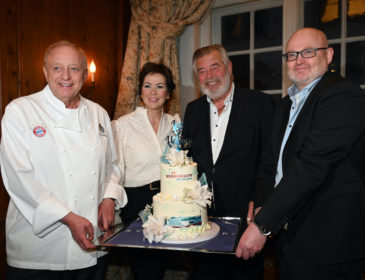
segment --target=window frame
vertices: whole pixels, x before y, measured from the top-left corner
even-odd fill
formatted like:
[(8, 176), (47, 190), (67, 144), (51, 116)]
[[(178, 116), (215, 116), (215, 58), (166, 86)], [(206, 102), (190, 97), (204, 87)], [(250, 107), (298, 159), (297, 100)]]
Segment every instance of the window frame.
[[(243, 3), (235, 5), (224, 7), (220, 7), (212, 9), (211, 13), (212, 21), (211, 36), (212, 44), (221, 44), (221, 21), (223, 16), (239, 14), (249, 12), (250, 14), (250, 45), (248, 50), (232, 51), (227, 52), (228, 56), (243, 55), (249, 55), (249, 72), (250, 70), (249, 78), (249, 88), (254, 90), (254, 83), (255, 79), (254, 74), (254, 56), (255, 54), (271, 52), (276, 51), (282, 51), (283, 45), (271, 47), (259, 48), (254, 49), (254, 42), (255, 36), (254, 32), (255, 26), (255, 20), (254, 15), (256, 11), (278, 7), (283, 7), (283, 0), (261, 0), (263, 1), (255, 2)], [(273, 90), (264, 90), (262, 91), (271, 94), (278, 94), (282, 93), (282, 89), (275, 89)]]
[[(339, 67), (341, 76), (346, 77), (346, 52), (347, 44), (360, 41), (365, 41), (365, 35), (359, 36), (347, 37), (347, 4), (349, 0), (341, 0), (341, 28), (340, 32), (341, 36), (336, 39), (329, 39), (328, 42), (329, 46), (337, 44), (341, 45), (340, 46), (340, 63), (341, 67)], [(300, 21), (300, 26), (304, 28), (304, 2), (308, 0), (300, 0), (300, 10), (302, 11)], [(365, 82), (364, 84), (360, 84), (361, 88), (365, 90)]]

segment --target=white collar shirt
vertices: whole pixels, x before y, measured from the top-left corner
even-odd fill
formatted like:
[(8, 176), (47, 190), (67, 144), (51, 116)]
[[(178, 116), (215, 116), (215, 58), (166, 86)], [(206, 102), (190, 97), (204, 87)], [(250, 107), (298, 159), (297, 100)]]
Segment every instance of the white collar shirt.
[(207, 97), (208, 102), (210, 106), (210, 120), (211, 142), (213, 161), (214, 165), (220, 153), (224, 140), (226, 131), (228, 124), (231, 111), (234, 92), (235, 87), (233, 82), (230, 93), (227, 97), (224, 102), (224, 107), (220, 115), (218, 114), (218, 110), (214, 104), (211, 98)]

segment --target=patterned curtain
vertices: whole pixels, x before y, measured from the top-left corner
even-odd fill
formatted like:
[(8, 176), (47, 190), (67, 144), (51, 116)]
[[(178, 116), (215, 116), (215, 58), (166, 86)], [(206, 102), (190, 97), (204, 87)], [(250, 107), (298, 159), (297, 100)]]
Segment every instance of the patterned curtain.
[(126, 52), (122, 72), (114, 118), (116, 119), (123, 115), (133, 111), (139, 104), (139, 100), (137, 92), (138, 76), (140, 70), (144, 63), (149, 61), (154, 62), (161, 62), (170, 68), (173, 74), (176, 87), (173, 96), (169, 99), (168, 106), (165, 111), (171, 114), (180, 113), (180, 93), (179, 70), (177, 55), (176, 37), (181, 33), (186, 25), (196, 22), (204, 15), (210, 4), (211, 0), (130, 0), (131, 4), (132, 16), (129, 32)]

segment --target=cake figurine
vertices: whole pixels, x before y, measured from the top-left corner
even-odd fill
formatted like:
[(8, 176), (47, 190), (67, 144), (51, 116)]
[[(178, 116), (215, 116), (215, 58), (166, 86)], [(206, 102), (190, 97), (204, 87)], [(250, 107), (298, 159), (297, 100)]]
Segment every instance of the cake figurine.
[(168, 145), (161, 159), (160, 167), (161, 169), (161, 191), (153, 197), (153, 206), (147, 205), (145, 209), (139, 213), (143, 223), (143, 230), (144, 236), (150, 243), (155, 242), (164, 242), (168, 243), (168, 240), (182, 240), (186, 243), (195, 239), (211, 228), (209, 221), (208, 223), (207, 209), (211, 204), (212, 193), (209, 191), (205, 175), (198, 179), (197, 163), (187, 156), (187, 150), (188, 142), (181, 139), (181, 123), (173, 123), (173, 135), (169, 136), (168, 141)]

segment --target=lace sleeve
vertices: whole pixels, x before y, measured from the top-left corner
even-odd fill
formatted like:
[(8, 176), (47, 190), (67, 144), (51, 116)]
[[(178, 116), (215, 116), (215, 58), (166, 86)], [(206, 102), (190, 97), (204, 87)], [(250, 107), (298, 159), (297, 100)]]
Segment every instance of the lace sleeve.
[(111, 123), (112, 130), (115, 144), (117, 152), (118, 160), (117, 164), (120, 170), (121, 174), (121, 180), (120, 184), (124, 187), (125, 173), (124, 151), (123, 147), (126, 145), (123, 145), (125, 139), (124, 138), (124, 131), (122, 128), (121, 123), (117, 120), (113, 120)]

